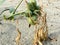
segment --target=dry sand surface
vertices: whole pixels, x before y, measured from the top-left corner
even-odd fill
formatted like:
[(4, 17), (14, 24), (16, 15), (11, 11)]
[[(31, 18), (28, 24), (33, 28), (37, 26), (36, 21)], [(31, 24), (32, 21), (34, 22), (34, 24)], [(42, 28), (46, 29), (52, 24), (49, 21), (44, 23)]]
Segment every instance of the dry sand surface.
[[(15, 40), (15, 39), (17, 35), (16, 27), (18, 27), (21, 32), (22, 36), (21, 37), (20, 44), (25, 45), (32, 45), (33, 43), (32, 44), (34, 33), (34, 26), (31, 26), (29, 29), (27, 21), (25, 17), (23, 17), (20, 19), (18, 19), (18, 23), (19, 22), (17, 26), (16, 21), (15, 19), (15, 21), (11, 21), (7, 20), (8, 21), (3, 20), (2, 15), (0, 15), (0, 22), (3, 24), (0, 24), (0, 45), (16, 45)], [(50, 37), (53, 38), (55, 37), (57, 40), (58, 41), (47, 41), (46, 40), (45, 45), (60, 45), (60, 0), (48, 0), (50, 1), (46, 0), (43, 0), (43, 5), (45, 5), (44, 10), (47, 14), (47, 20), (48, 28), (48, 32)], [(15, 7), (16, 3), (17, 5), (20, 0), (6, 0), (0, 7), (0, 14), (2, 10), (3, 10), (7, 7), (11, 7), (11, 6)], [(22, 10), (26, 9), (26, 7), (24, 1), (23, 2), (19, 8), (18, 11), (24, 11)], [(5, 15), (10, 13), (8, 12), (4, 12)], [(38, 4), (39, 4), (39, 3), (38, 2)]]

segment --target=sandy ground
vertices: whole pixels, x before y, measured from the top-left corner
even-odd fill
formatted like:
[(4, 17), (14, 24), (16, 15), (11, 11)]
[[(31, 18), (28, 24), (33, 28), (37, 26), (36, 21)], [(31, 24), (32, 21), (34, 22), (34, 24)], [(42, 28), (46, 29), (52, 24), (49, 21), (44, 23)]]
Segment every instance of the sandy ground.
[[(32, 44), (34, 33), (34, 26), (31, 26), (29, 29), (27, 21), (25, 17), (20, 19), (18, 19), (18, 23), (19, 22), (17, 26), (16, 21), (17, 20), (13, 21), (8, 21), (10, 20), (7, 21), (3, 20), (2, 15), (0, 15), (0, 22), (3, 24), (0, 24), (0, 45), (16, 45), (15, 40), (15, 39), (17, 35), (16, 27), (20, 29), (18, 30), (20, 30), (22, 34), (20, 42), (20, 44), (25, 45), (32, 45), (33, 43)], [(48, 6), (44, 7), (44, 9), (47, 14), (47, 20), (48, 28), (48, 32), (50, 37), (53, 38), (55, 37), (57, 40), (58, 41), (46, 41), (44, 45), (60, 45), (60, 0), (49, 0), (49, 3), (47, 0), (43, 0), (43, 5), (47, 5)], [(6, 8), (7, 7), (11, 7), (11, 6), (15, 7), (15, 5), (20, 1), (18, 0), (6, 0), (0, 7), (0, 12)], [(23, 11), (23, 9), (27, 9), (26, 8), (24, 1), (21, 5), (23, 5), (19, 7), (18, 11)], [(8, 13), (9, 15), (9, 12), (5, 13), (7, 12), (3, 13), (6, 15)], [(27, 37), (28, 37), (28, 38), (27, 39)]]

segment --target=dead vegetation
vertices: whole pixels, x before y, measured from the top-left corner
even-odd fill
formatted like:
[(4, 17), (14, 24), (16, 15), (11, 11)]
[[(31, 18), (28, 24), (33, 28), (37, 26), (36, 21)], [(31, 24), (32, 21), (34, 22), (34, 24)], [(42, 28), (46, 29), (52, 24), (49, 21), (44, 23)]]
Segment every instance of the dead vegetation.
[(33, 45), (43, 45), (43, 41), (45, 41), (49, 39), (54, 41), (58, 41), (54, 38), (52, 38), (48, 37), (48, 28), (46, 18), (46, 13), (43, 12), (44, 15), (39, 17), (41, 18), (38, 20), (42, 20), (42, 24), (41, 27), (37, 28), (39, 29), (35, 31), (34, 42), (33, 40)]
[(16, 29), (18, 33), (15, 39), (17, 45), (21, 44), (20, 43), (21, 35), (21, 31), (20, 33), (19, 29)]
[(36, 31), (34, 39), (34, 45), (44, 45), (41, 43), (45, 40), (47, 40), (48, 36), (48, 32), (46, 22), (46, 15), (45, 15), (41, 17), (42, 19), (42, 26)]

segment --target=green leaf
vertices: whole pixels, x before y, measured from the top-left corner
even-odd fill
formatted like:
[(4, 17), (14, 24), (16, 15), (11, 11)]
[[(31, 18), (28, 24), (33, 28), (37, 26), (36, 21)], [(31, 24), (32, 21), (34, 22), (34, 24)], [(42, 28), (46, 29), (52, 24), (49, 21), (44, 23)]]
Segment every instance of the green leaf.
[[(31, 24), (31, 25), (35, 25), (36, 23), (34, 19), (36, 19), (36, 17), (32, 17), (31, 18), (29, 17), (27, 18), (29, 24)], [(31, 19), (32, 18), (32, 19)]]
[(29, 24), (33, 24), (32, 20), (30, 20), (32, 19), (28, 17), (27, 19)]
[(0, 5), (4, 2), (6, 1), (4, 0), (0, 0)]
[(9, 11), (10, 13), (14, 12), (15, 8), (13, 7), (9, 7)]
[(37, 19), (37, 15), (36, 17), (35, 15), (31, 17), (35, 22)]
[(5, 15), (3, 16), (5, 20), (11, 20), (15, 18), (13, 16), (7, 17)]

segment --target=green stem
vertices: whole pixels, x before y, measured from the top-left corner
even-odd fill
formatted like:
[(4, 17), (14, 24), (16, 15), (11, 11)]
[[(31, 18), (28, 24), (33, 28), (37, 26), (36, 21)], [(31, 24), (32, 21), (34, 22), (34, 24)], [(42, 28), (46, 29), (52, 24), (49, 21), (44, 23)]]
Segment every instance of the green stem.
[[(22, 13), (17, 13), (10, 16), (11, 17), (13, 17), (17, 15), (23, 15), (27, 13), (23, 12), (20, 12)], [(8, 18), (9, 18), (9, 17), (8, 16)]]
[(21, 1), (17, 6), (13, 13), (14, 15), (16, 11), (22, 2), (24, 0), (21, 0)]
[(23, 15), (27, 13), (24, 12), (19, 12), (21, 13), (17, 13), (12, 16), (20, 15)]

